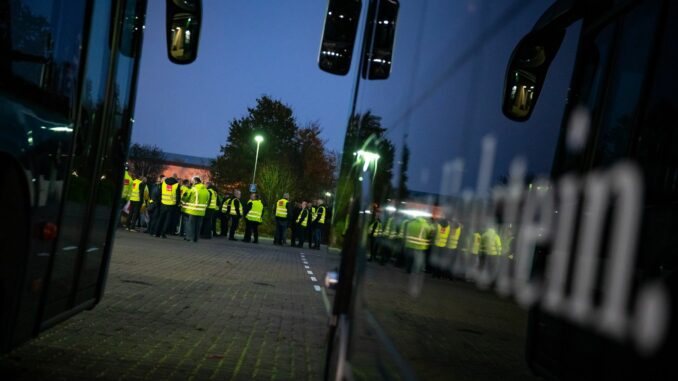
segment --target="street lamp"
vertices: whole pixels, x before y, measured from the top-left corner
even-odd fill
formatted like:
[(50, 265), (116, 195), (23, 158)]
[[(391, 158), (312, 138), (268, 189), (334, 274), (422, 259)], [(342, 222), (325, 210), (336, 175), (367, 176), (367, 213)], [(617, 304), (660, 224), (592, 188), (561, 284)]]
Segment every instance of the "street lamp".
[(252, 184), (255, 184), (256, 168), (257, 168), (258, 156), (260, 144), (264, 139), (263, 138), (261, 135), (256, 135), (254, 139), (256, 141), (257, 145), (255, 158), (255, 162), (254, 167)]

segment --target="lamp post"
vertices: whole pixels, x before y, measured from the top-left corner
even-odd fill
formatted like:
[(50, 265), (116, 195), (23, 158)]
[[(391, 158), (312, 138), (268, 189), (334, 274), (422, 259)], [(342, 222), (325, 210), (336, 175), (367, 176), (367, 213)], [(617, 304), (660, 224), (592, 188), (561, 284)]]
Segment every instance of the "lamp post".
[(256, 141), (257, 145), (256, 151), (254, 168), (253, 173), (253, 177), (252, 184), (255, 184), (256, 168), (257, 168), (258, 156), (260, 144), (264, 139), (263, 138), (261, 135), (257, 135), (254, 139)]

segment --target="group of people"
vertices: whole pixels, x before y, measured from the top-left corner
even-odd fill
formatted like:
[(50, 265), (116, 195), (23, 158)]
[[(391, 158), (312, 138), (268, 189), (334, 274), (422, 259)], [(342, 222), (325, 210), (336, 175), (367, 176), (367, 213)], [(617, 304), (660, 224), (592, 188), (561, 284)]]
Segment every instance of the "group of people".
[[(147, 178), (142, 176), (135, 178), (125, 171), (122, 196), (123, 205), (129, 203), (126, 227), (127, 231), (135, 231), (140, 224), (142, 210), (148, 212), (149, 219), (146, 232), (156, 237), (167, 238), (168, 234), (182, 236), (184, 240), (197, 242), (199, 238), (226, 237), (230, 240), (236, 240), (236, 233), (242, 219), (245, 224), (243, 241), (254, 243), (259, 242), (259, 226), (263, 222), (266, 208), (257, 193), (251, 193), (248, 202), (242, 202), (240, 189), (222, 195), (212, 182), (204, 184), (198, 175), (190, 179), (179, 180), (176, 174), (169, 177), (161, 176), (155, 184), (148, 184)], [(291, 246), (302, 247), (307, 241), (310, 249), (320, 249), (325, 223), (329, 221), (326, 208), (322, 199), (316, 200), (315, 204), (307, 201), (293, 203), (289, 202), (289, 194), (285, 193), (272, 210), (276, 225), (274, 240), (275, 245), (287, 245), (287, 230), (291, 227)]]
[[(513, 241), (510, 229), (502, 229), (498, 232), (494, 226), (489, 224), (473, 231), (464, 232), (464, 225), (456, 219), (446, 219), (442, 214), (429, 219), (422, 216), (406, 218), (396, 213), (390, 213), (386, 219), (382, 222), (381, 211), (376, 211), (368, 229), (369, 261), (378, 260), (382, 264), (394, 261), (396, 265), (406, 267), (408, 272), (428, 271), (435, 277), (453, 278), (457, 274), (462, 273), (465, 267), (485, 266), (494, 267), (498, 258), (503, 255), (510, 256)], [(462, 257), (471, 259), (462, 264)]]

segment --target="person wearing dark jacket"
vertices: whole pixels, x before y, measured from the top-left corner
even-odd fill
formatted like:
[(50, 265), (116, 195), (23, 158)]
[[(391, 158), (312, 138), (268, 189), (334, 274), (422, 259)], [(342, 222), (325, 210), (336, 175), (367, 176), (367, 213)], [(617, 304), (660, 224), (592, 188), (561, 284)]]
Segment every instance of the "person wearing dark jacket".
[(174, 219), (174, 214), (176, 213), (177, 207), (180, 203), (181, 195), (179, 190), (180, 186), (175, 174), (171, 177), (165, 178), (160, 185), (160, 207), (158, 219), (154, 233), (155, 237), (161, 237), (166, 238), (167, 231), (171, 231), (171, 225)]
[(322, 239), (322, 231), (324, 228), (327, 217), (326, 207), (323, 205), (324, 201), (320, 198), (316, 203), (317, 207), (316, 207), (314, 215), (312, 217), (313, 221), (311, 225), (313, 231), (312, 234), (311, 248), (319, 250)]
[(231, 217), (231, 224), (229, 232), (229, 240), (235, 241), (235, 233), (238, 227), (240, 219), (244, 214), (243, 208), (242, 204), (240, 200), (241, 192), (235, 189), (233, 197), (230, 202), (229, 208), (229, 212)]
[(220, 210), (219, 214), (219, 218), (221, 223), (221, 227), (220, 236), (223, 237), (227, 237), (229, 232), (228, 229), (229, 225), (230, 213), (230, 203), (232, 199), (232, 195), (228, 192), (223, 198), (220, 205), (219, 210)]
[[(303, 201), (301, 206), (301, 210), (296, 220), (296, 224), (298, 229), (298, 235), (299, 243), (296, 247), (303, 247), (304, 242), (308, 235), (308, 228), (311, 221), (311, 210), (307, 206), (307, 202)], [(309, 246), (310, 248), (310, 241)]]
[(160, 175), (157, 182), (151, 187), (149, 204), (147, 210), (149, 214), (149, 219), (148, 228), (145, 232), (151, 235), (155, 234), (156, 226), (159, 218), (160, 212), (161, 192), (160, 194), (161, 187), (161, 183), (164, 181), (165, 177), (164, 175)]

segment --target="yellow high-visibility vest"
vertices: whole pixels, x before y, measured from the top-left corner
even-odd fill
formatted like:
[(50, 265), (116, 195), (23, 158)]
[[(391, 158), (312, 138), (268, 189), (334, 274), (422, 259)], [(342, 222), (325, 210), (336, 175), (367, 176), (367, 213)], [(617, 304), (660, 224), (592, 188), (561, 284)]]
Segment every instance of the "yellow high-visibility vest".
[(281, 199), (277, 201), (276, 208), (276, 217), (285, 218), (286, 218), (288, 213), (287, 208), (288, 200), (286, 199)]
[(130, 173), (126, 170), (125, 170), (123, 182), (122, 199), (129, 199), (131, 193), (133, 178), (128, 174)]
[(176, 196), (179, 188), (179, 184), (177, 183), (171, 185), (166, 183), (164, 179), (161, 185), (161, 203), (164, 205), (170, 205), (168, 206), (176, 205)]
[(197, 216), (204, 216), (207, 208), (208, 207), (209, 193), (203, 184), (199, 183), (194, 186), (187, 195), (186, 198), (185, 209), (187, 214)]
[(450, 249), (457, 249), (461, 233), (461, 226), (457, 226), (459, 227), (453, 229), (450, 234), (447, 247)]
[[(308, 215), (310, 211), (307, 209), (302, 209), (299, 214), (296, 221), (297, 224), (301, 223), (302, 228), (303, 227), (306, 227), (308, 224)], [(302, 216), (304, 216), (303, 220), (302, 221)]]
[(501, 254), (501, 240), (499, 236), (493, 228), (489, 228), (482, 234), (480, 244), (480, 252), (485, 254), (489, 256), (496, 256)]
[(443, 226), (440, 224), (436, 224), (436, 234), (434, 242), (435, 247), (445, 247), (448, 241), (449, 235), (450, 237), (451, 226), (448, 224), (447, 226)]
[(246, 216), (247, 220), (255, 222), (262, 222), (263, 207), (263, 203), (259, 200), (250, 200), (248, 203), (250, 204), (250, 208)]
[(324, 224), (325, 222), (326, 212), (326, 208), (323, 206), (319, 206), (315, 211), (313, 219), (315, 220), (320, 212), (321, 208), (322, 209), (322, 213), (320, 218), (318, 222), (320, 224)]
[(419, 217), (405, 223), (404, 229), (405, 241), (405, 247), (409, 249), (420, 250), (427, 250), (430, 245), (431, 226), (423, 217)]
[[(236, 211), (235, 202), (238, 199), (234, 197), (230, 202), (230, 215), (234, 215), (232, 216), (238, 215), (238, 212)], [(244, 213), (243, 212), (243, 207), (241, 202), (239, 202), (238, 205), (238, 210), (241, 217)]]
[(480, 253), (481, 239), (481, 234), (476, 232), (477, 233), (474, 233), (472, 237), (471, 248), (471, 254), (477, 255)]
[(228, 212), (228, 208), (232, 199), (230, 198), (225, 198), (222, 204), (221, 212), (224, 214), (227, 214)]
[(134, 201), (138, 202), (141, 201), (141, 197), (142, 197), (140, 190), (140, 185), (143, 181), (139, 179), (135, 179), (132, 183), (132, 187), (130, 195), (130, 201)]
[(208, 191), (211, 195), (210, 203), (209, 204), (208, 208), (212, 210), (218, 210), (217, 199), (218, 197), (217, 192), (212, 189), (208, 189)]

